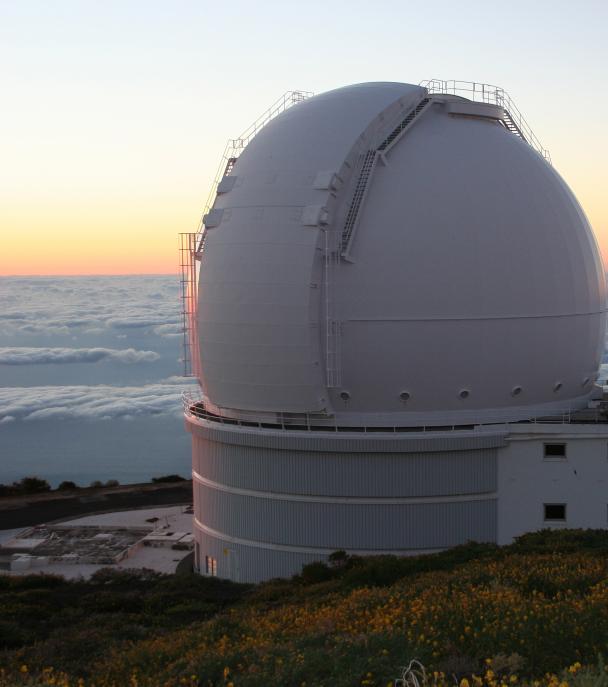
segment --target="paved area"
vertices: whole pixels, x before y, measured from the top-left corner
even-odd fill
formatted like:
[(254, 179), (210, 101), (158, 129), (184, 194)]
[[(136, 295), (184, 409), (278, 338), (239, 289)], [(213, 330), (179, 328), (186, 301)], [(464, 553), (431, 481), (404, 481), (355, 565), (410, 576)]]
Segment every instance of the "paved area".
[(47, 493), (0, 498), (0, 529), (11, 529), (45, 523), (50, 524), (54, 522), (64, 521), (68, 518), (78, 518), (88, 513), (113, 512), (146, 508), (166, 507), (192, 503), (192, 483), (190, 481), (132, 485), (96, 489), (84, 488), (67, 492), (52, 491)]
[[(164, 573), (174, 573), (179, 563), (190, 554), (190, 550), (171, 548), (175, 541), (174, 532), (189, 535), (179, 541), (190, 541), (193, 530), (191, 507), (185, 506), (172, 506), (113, 512), (99, 515), (81, 517), (61, 523), (61, 527), (77, 531), (95, 527), (111, 531), (111, 528), (132, 528), (143, 540), (143, 534), (149, 537), (148, 545), (139, 546), (126, 558), (110, 565), (83, 563), (71, 563), (63, 561), (45, 563), (42, 559), (39, 565), (20, 571), (1, 570), (3, 574), (16, 574), (49, 573), (62, 575), (68, 579), (88, 578), (96, 571), (104, 567), (119, 569), (149, 569)], [(25, 528), (8, 530), (0, 530), (0, 546), (5, 546)]]

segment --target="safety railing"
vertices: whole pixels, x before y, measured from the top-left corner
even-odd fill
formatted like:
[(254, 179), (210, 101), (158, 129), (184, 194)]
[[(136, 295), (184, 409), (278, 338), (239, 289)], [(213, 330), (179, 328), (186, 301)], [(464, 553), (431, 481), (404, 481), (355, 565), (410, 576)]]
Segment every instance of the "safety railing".
[(185, 391), (182, 397), (184, 411), (187, 416), (227, 425), (265, 429), (294, 430), (314, 432), (355, 433), (375, 434), (382, 433), (404, 434), (409, 433), (459, 433), (464, 431), (485, 432), (509, 432), (512, 427), (518, 425), (535, 425), (604, 424), (608, 423), (608, 416), (604, 410), (600, 408), (567, 411), (556, 415), (535, 417), (523, 420), (509, 422), (501, 421), (496, 422), (408, 426), (399, 425), (381, 426), (371, 426), (361, 425), (353, 426), (338, 424), (335, 417), (309, 414), (276, 413), (263, 416), (259, 413), (239, 411), (233, 415), (212, 412), (206, 406), (202, 396)]
[(197, 231), (199, 237), (197, 253), (202, 252), (204, 244), (204, 218), (212, 207), (215, 200), (218, 185), (222, 178), (231, 171), (237, 159), (255, 135), (277, 116), (292, 106), (312, 96), (313, 92), (303, 91), (288, 91), (275, 102), (238, 137), (228, 140), (220, 161), (205, 203)]
[(491, 104), (502, 107), (513, 122), (522, 138), (550, 164), (551, 160), (549, 151), (545, 149), (509, 95), (503, 88), (489, 84), (456, 80), (446, 80), (433, 79), (422, 81), (419, 85), (427, 89), (429, 94), (437, 94), (461, 96), (473, 101)]

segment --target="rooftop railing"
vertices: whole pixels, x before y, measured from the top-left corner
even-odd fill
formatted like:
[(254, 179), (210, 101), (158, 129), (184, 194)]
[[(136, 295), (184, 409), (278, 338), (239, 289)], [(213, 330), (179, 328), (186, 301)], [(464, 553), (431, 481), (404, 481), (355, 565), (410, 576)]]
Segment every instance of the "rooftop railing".
[(422, 87), (426, 88), (429, 94), (435, 94), (454, 95), (466, 98), (475, 102), (481, 102), (496, 105), (502, 107), (517, 129), (520, 136), (551, 165), (551, 158), (548, 150), (544, 148), (509, 95), (504, 89), (494, 85), (467, 81), (431, 79), (420, 83)]

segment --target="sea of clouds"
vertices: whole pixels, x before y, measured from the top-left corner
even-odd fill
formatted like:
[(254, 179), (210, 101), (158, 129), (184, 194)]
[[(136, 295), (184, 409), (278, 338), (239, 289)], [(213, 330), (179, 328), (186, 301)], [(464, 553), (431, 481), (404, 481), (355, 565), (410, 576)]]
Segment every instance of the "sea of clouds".
[[(134, 482), (169, 473), (190, 474), (190, 439), (183, 427), (181, 393), (197, 389), (192, 380), (179, 376), (183, 371), (181, 309), (178, 278), (173, 276), (97, 277), (56, 277), (0, 278), (0, 483), (7, 483), (29, 474), (42, 476), (55, 485), (66, 478), (84, 485), (98, 479), (118, 479), (122, 482)], [(599, 379), (608, 379), (608, 359), (605, 355)]]
[(178, 278), (173, 276), (97, 277), (0, 277), (0, 484), (31, 474), (42, 476), (54, 484), (68, 478), (85, 485), (96, 479), (118, 479), (123, 482), (146, 480), (155, 475), (177, 472), (187, 476), (190, 470), (189, 441), (181, 417), (181, 397), (184, 390), (193, 389), (193, 380), (182, 377), (182, 332)]

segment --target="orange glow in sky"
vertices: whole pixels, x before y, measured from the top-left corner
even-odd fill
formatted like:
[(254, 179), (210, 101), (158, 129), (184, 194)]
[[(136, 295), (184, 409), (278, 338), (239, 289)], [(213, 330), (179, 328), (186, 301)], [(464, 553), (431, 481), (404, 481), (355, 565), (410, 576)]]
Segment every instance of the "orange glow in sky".
[(177, 233), (195, 230), (226, 138), (237, 136), (286, 90), (300, 89), (320, 92), (346, 84), (374, 80), (417, 82), (427, 78), (462, 79), (501, 85), (510, 93), (586, 211), (607, 262), (608, 256), (608, 210), (604, 166), (608, 153), (605, 117), (608, 95), (604, 88), (608, 48), (603, 32), (608, 20), (606, 1), (515, 0), (507, 5), (482, 1), (391, 4), (390, 16), (366, 0), (309, 1), (305, 6), (270, 0), (254, 5), (243, 0), (227, 3), (114, 0), (102, 2), (24, 0), (0, 3), (0, 56), (3, 66), (3, 104), (0, 114), (0, 274), (92, 274), (177, 273)]

